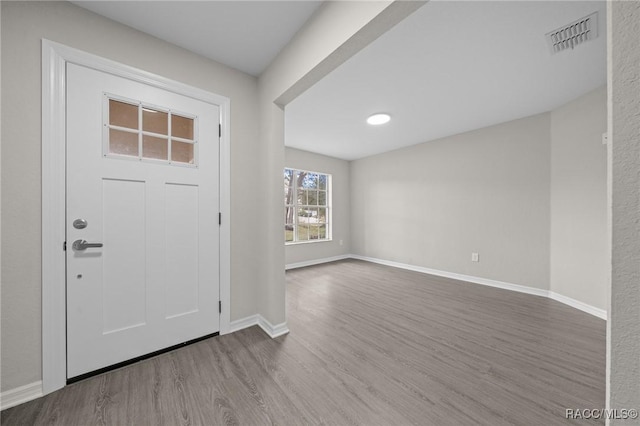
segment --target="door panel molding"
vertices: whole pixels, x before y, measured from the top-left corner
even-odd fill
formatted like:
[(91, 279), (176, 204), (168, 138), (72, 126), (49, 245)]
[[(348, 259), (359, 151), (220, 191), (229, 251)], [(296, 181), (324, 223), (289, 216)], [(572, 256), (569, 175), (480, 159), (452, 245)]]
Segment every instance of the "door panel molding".
[(223, 220), (220, 229), (220, 299), (223, 307), (220, 316), (220, 335), (230, 332), (230, 142), (230, 100), (225, 97), (91, 54), (44, 39), (42, 43), (42, 345), (42, 377), (43, 394), (48, 394), (66, 385), (65, 253), (63, 247), (66, 236), (65, 229), (66, 216), (65, 209), (66, 188), (65, 183), (66, 166), (65, 162), (66, 108), (66, 63), (73, 63), (219, 106), (221, 123), (219, 176), (220, 192), (220, 208)]

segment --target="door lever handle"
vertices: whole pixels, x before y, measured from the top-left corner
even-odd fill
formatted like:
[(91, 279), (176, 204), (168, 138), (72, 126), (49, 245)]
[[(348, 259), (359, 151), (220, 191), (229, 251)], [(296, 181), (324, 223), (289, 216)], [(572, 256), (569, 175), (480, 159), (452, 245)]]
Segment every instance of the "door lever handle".
[(103, 243), (89, 243), (85, 240), (78, 239), (73, 242), (72, 247), (75, 251), (80, 251), (84, 250), (88, 248), (96, 248), (103, 247)]

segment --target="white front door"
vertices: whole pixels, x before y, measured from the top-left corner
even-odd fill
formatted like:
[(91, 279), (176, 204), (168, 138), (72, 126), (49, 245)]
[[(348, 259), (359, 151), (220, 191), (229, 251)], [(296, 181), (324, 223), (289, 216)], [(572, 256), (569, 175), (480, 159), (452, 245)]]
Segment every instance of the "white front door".
[(70, 63), (67, 67), (67, 197), (66, 201), (67, 237), (67, 377), (71, 378), (219, 331), (219, 106)]

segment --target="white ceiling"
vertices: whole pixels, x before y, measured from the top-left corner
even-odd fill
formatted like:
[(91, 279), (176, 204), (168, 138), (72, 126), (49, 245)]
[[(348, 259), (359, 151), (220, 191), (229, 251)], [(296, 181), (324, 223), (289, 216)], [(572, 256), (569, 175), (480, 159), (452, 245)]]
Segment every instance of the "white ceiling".
[[(306, 91), (286, 107), (285, 142), (288, 146), (348, 160), (352, 160), (547, 111), (606, 83), (605, 3), (588, 1), (476, 1), (431, 1)], [(319, 1), (152, 1), (72, 1), (77, 5), (252, 75), (259, 75), (323, 2)], [(547, 32), (599, 10), (599, 36), (596, 40), (552, 56), (544, 36)], [(365, 118), (374, 112), (388, 112), (393, 116), (390, 123), (377, 127), (366, 125)]]
[[(428, 3), (286, 106), (285, 145), (343, 159), (352, 160), (551, 110), (606, 83), (605, 2), (553, 1), (449, 2), (435, 1)], [(589, 14), (599, 10), (599, 38), (571, 50), (552, 55), (544, 37), (546, 33)], [(388, 112), (393, 117), (390, 123), (376, 127), (365, 124), (366, 116), (378, 112)]]
[(166, 41), (255, 76), (259, 75), (309, 18), (322, 2), (318, 1), (210, 1), (72, 1), (72, 3)]

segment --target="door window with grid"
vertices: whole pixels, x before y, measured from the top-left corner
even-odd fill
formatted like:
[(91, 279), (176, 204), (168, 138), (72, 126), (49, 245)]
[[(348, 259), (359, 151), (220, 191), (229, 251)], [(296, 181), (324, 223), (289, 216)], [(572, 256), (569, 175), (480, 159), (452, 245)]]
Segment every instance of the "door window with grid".
[(331, 239), (330, 227), (331, 223), (330, 201), (331, 175), (309, 171), (284, 168), (284, 201), (285, 207), (284, 211), (285, 221), (285, 243), (324, 241)]

